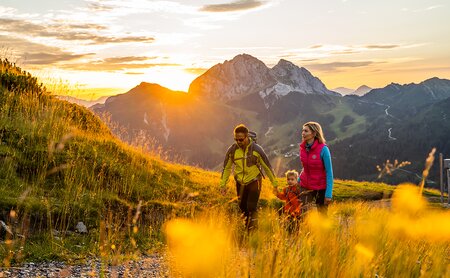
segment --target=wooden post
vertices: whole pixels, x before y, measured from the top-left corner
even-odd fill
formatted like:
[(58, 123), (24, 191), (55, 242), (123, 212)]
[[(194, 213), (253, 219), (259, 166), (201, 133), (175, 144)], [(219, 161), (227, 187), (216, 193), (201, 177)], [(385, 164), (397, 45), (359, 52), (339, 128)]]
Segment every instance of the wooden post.
[(450, 168), (448, 169), (447, 170), (447, 181), (448, 197), (448, 205), (450, 205)]
[(439, 155), (440, 173), (440, 182), (441, 200), (442, 205), (444, 202), (444, 190), (443, 177), (444, 173), (443, 164), (443, 155), (441, 152)]

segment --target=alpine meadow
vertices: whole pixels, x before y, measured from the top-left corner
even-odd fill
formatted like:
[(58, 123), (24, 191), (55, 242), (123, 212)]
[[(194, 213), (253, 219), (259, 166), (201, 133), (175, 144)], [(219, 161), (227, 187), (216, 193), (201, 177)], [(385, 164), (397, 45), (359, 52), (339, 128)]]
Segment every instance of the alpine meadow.
[(3, 0), (0, 4), (0, 277), (340, 277), (450, 277), (450, 70), (449, 3), (442, 0), (378, 1), (329, 0), (323, 1), (277, 0), (85, 0), (43, 1)]
[[(1, 159), (1, 208), (4, 221), (1, 250), (3, 269), (26, 262), (61, 260), (70, 263), (79, 263), (93, 257), (101, 258), (103, 264), (118, 264), (157, 252), (170, 253), (166, 262), (172, 275), (200, 277), (265, 276), (285, 277), (318, 275), (347, 277), (352, 276), (401, 276), (407, 273), (412, 276), (445, 276), (449, 274), (450, 213), (427, 201), (437, 201), (440, 192), (410, 184), (396, 186), (370, 182), (336, 181), (335, 195), (336, 203), (330, 209), (328, 219), (312, 211), (307, 217), (299, 233), (294, 235), (287, 232), (277, 212), (281, 205), (270, 193), (268, 184), (264, 184), (259, 229), (244, 240), (241, 235), (243, 227), (236, 210), (233, 195), (222, 196), (218, 190), (219, 173), (207, 171), (198, 168), (165, 162), (159, 153), (148, 153), (119, 141), (99, 118), (87, 109), (55, 98), (33, 76), (6, 60), (2, 60), (1, 77)], [(88, 227), (88, 233), (74, 233), (75, 227), (80, 220)], [(324, 257), (330, 259), (325, 266), (322, 261)], [(93, 267), (98, 275), (105, 273)]]

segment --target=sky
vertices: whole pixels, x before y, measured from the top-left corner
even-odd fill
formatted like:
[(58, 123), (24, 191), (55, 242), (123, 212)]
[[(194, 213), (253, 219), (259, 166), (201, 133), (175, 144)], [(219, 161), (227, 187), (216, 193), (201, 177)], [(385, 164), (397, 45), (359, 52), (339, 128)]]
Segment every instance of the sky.
[(211, 67), (242, 53), (250, 54), (272, 67), (282, 58), (307, 69), (330, 89), (338, 87), (356, 88), (364, 84), (373, 88), (382, 87), (393, 82), (403, 84), (414, 82), (418, 83), (431, 77), (450, 78), (450, 3), (446, 0), (221, 0), (214, 1), (186, 0), (155, 1), (149, 0), (64, 0), (56, 1), (0, 0), (0, 57), (7, 57), (54, 87), (70, 87), (81, 98), (89, 98), (125, 92), (143, 82), (157, 83), (174, 90), (187, 91), (191, 81)]

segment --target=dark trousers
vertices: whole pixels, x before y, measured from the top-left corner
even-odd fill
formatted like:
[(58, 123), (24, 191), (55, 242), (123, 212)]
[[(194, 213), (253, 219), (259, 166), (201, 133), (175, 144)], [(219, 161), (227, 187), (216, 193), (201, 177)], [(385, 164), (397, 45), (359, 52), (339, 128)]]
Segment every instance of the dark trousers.
[(301, 196), (301, 200), (303, 204), (306, 208), (310, 207), (314, 201), (316, 205), (319, 212), (325, 215), (326, 215), (328, 211), (328, 207), (325, 203), (325, 193), (326, 189), (320, 190), (310, 190), (302, 187), (300, 188)]
[(244, 217), (245, 221), (245, 225), (248, 231), (252, 230), (252, 229), (256, 228), (257, 224), (257, 206), (260, 194), (262, 182), (260, 178), (244, 186), (237, 182), (236, 181), (236, 186), (238, 198), (239, 207)]

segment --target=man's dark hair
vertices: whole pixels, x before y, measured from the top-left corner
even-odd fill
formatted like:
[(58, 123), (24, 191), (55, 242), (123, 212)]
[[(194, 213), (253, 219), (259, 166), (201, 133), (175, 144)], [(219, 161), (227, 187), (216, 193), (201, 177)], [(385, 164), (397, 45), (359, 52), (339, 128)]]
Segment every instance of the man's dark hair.
[(239, 125), (235, 127), (234, 132), (234, 134), (240, 133), (244, 133), (247, 137), (249, 131), (247, 127), (243, 124), (239, 124)]

